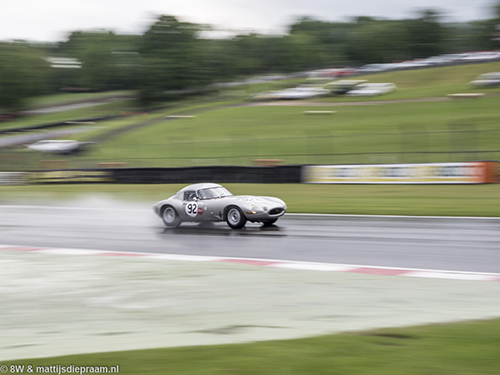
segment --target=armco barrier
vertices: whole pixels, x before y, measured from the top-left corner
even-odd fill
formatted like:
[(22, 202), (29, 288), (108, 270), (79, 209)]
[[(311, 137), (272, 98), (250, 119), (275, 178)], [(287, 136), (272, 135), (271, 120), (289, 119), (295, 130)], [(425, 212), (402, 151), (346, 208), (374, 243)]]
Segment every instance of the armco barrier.
[(172, 168), (118, 168), (83, 170), (50, 170), (30, 172), (30, 183), (108, 183), (131, 184), (155, 184), (208, 182), (227, 183), (301, 183), (301, 166), (255, 166), (251, 167), (229, 166), (209, 166), (207, 167)]
[(97, 122), (111, 120), (117, 118), (124, 117), (121, 115), (113, 115), (111, 116), (104, 116), (85, 118), (78, 119), (52, 123), (37, 125), (16, 128), (4, 129), (0, 130), (0, 135), (5, 134), (20, 133), (29, 132), (54, 128), (59, 127), (77, 126), (81, 126), (84, 122)]
[(34, 172), (29, 172), (29, 183), (34, 184), (54, 184), (83, 183), (114, 183), (112, 173), (108, 170), (41, 170)]
[(23, 185), (27, 184), (29, 175), (29, 173), (25, 172), (0, 172), (0, 185)]

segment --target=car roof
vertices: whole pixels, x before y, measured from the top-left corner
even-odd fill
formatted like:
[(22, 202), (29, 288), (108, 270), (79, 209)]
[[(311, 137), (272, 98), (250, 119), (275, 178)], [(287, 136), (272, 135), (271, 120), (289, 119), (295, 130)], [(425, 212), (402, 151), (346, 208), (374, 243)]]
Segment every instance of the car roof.
[(223, 185), (212, 183), (197, 183), (199, 184), (195, 184), (187, 186), (180, 190), (182, 193), (182, 191), (191, 190), (196, 190), (210, 188), (220, 187)]

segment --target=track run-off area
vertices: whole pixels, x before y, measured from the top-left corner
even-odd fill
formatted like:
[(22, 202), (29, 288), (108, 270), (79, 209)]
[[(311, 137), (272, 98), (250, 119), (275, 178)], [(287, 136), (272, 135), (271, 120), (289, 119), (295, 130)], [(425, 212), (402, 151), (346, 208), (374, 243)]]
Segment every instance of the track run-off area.
[(0, 251), (2, 314), (0, 346), (1, 360), (132, 349), (241, 342), (292, 338), (374, 328), (500, 317), (500, 219), (488, 218), (408, 217), (398, 216), (284, 215), (275, 226), (265, 227), (249, 223), (243, 230), (232, 230), (224, 223), (205, 225), (184, 224), (175, 229), (166, 229), (149, 207), (101, 203), (97, 209), (84, 201), (74, 206), (0, 206)]

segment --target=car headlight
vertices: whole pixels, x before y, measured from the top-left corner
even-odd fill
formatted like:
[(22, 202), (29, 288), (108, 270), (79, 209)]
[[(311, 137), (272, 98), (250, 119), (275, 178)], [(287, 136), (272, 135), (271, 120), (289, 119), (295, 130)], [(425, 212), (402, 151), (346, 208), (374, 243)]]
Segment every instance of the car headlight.
[(251, 205), (251, 210), (254, 211), (258, 212), (259, 211), (267, 211), (267, 207), (263, 206), (261, 206)]

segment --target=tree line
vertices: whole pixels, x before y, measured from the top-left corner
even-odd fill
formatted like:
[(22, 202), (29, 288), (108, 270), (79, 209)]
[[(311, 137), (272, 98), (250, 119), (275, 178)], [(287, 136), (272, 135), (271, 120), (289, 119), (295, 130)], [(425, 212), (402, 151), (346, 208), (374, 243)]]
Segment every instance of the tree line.
[[(227, 38), (211, 38), (206, 36), (211, 28), (205, 25), (184, 22), (171, 15), (160, 15), (143, 35), (122, 35), (107, 31), (74, 31), (65, 41), (53, 44), (35, 44), (24, 41), (0, 42), (0, 111), (15, 111), (22, 108), (27, 97), (56, 92), (62, 88), (73, 88), (100, 91), (121, 89), (136, 90), (144, 105), (159, 100), (165, 100), (174, 93), (204, 86), (211, 83), (228, 81), (255, 74), (296, 72), (324, 68), (355, 66), (371, 63), (383, 63), (428, 57), (448, 53), (498, 49), (499, 41), (495, 31), (500, 23), (500, 4), (497, 14), (490, 19), (451, 24), (441, 22), (440, 14), (433, 10), (424, 10), (413, 18), (394, 20), (360, 17), (344, 22), (328, 22), (306, 17), (301, 18), (288, 27), (288, 32), (283, 35), (242, 34)], [(54, 67), (49, 58), (72, 58), (81, 65)]]

